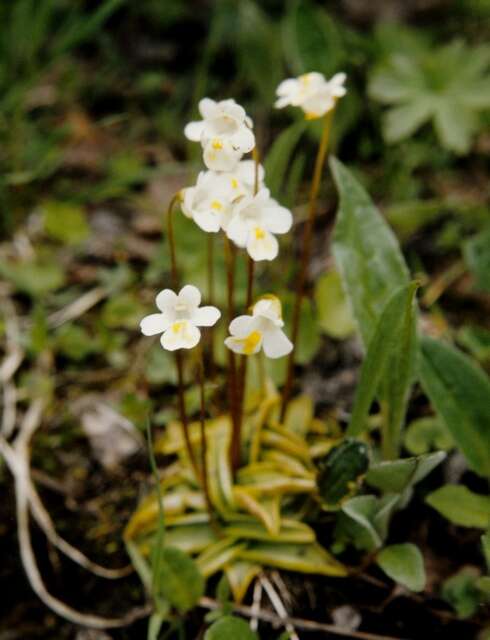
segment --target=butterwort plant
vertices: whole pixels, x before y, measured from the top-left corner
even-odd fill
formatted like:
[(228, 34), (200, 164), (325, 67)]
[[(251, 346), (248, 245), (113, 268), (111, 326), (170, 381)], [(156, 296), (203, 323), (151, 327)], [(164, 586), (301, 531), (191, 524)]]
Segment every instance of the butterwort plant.
[[(412, 280), (395, 236), (361, 185), (339, 161), (332, 157), (329, 164), (340, 198), (332, 239), (332, 252), (365, 352), (351, 412), (343, 419), (318, 419), (312, 399), (306, 394), (295, 395), (296, 353), (317, 215), (320, 184), (324, 172), (335, 111), (346, 92), (346, 75), (338, 72), (329, 80), (316, 71), (283, 81), (277, 88), (276, 109), (300, 109), (305, 119), (321, 121), (321, 135), (314, 162), (302, 234), (298, 241), (300, 253), (294, 274), (291, 318), (285, 322), (281, 294), (285, 283), (263, 290), (263, 283), (273, 261), (291, 259), (280, 250), (285, 233), (297, 234), (292, 212), (271, 196), (257, 146), (252, 119), (236, 101), (203, 99), (198, 106), (202, 119), (186, 125), (185, 136), (201, 145), (204, 165), (195, 182), (175, 194), (168, 205), (166, 233), (171, 263), (170, 283), (156, 298), (157, 311), (141, 320), (141, 331), (148, 336), (160, 336), (161, 347), (175, 354), (179, 419), (168, 422), (153, 449), (170, 462), (158, 478), (156, 491), (143, 500), (127, 525), (124, 535), (134, 563), (147, 585), (149, 572), (163, 576), (179, 588), (164, 590), (167, 606), (162, 608), (160, 590), (152, 597), (161, 620), (173, 609), (182, 613), (198, 603), (207, 579), (217, 573), (225, 574), (234, 602), (240, 602), (265, 567), (335, 577), (359, 575), (359, 568), (349, 567), (343, 554), (352, 547), (366, 554), (363, 570), (373, 562), (391, 579), (413, 591), (421, 591), (426, 583), (423, 556), (415, 544), (388, 544), (390, 519), (408, 504), (417, 484), (446, 458), (443, 450), (400, 459), (402, 436), (411, 389), (418, 379), (472, 466), (483, 475), (489, 475), (481, 426), (488, 417), (488, 405), (478, 408), (478, 398), (488, 397), (490, 389), (480, 374), (441, 344), (419, 335), (416, 293), (420, 283)], [(179, 262), (185, 259), (174, 230), (174, 216), (183, 214), (202, 232), (207, 253), (207, 289), (204, 296), (192, 283), (180, 283)], [(462, 422), (452, 412), (459, 387), (474, 398), (474, 415)], [(276, 360), (287, 358), (287, 374), (282, 390), (266, 374), (264, 359)], [(225, 265), (226, 304), (219, 310), (214, 297), (216, 264)], [(187, 392), (197, 380), (200, 402), (199, 419), (188, 413)], [(237, 270), (246, 263), (246, 293), (244, 303), (237, 294)], [(327, 543), (318, 537), (314, 525), (318, 521), (331, 528)], [(165, 556), (162, 547), (175, 564), (155, 569), (155, 557)], [(444, 497), (436, 493), (427, 499), (436, 508), (445, 508)], [(218, 334), (226, 357), (215, 363), (215, 347)], [(368, 415), (375, 400), (379, 409), (375, 428)], [(198, 375), (184, 379), (184, 374), (194, 361)], [(226, 323), (226, 337), (215, 331), (219, 323)], [(212, 259), (218, 250), (224, 252), (222, 262)], [(204, 586), (189, 592), (188, 584)]]
[[(331, 167), (341, 198), (334, 248), (347, 294), (363, 287), (363, 270), (379, 268), (376, 260), (369, 266), (360, 263), (376, 249), (343, 247), (343, 234), (351, 232), (359, 211), (365, 216), (356, 223), (374, 228), (391, 266), (382, 272), (400, 281), (387, 284), (386, 290), (395, 294), (366, 313), (366, 291), (361, 291), (359, 305), (353, 295), (351, 301), (367, 351), (350, 423), (344, 433), (315, 417), (312, 400), (306, 395), (294, 396), (297, 346), (320, 189), (335, 111), (346, 92), (346, 75), (338, 72), (329, 80), (316, 71), (283, 81), (278, 87), (275, 108), (299, 108), (307, 120), (320, 120), (322, 133), (314, 163), (293, 293), (294, 297), (290, 324), (284, 321), (279, 289), (264, 293), (257, 281), (257, 264), (261, 270), (261, 285), (269, 264), (281, 256), (281, 237), (295, 231), (292, 212), (271, 196), (257, 146), (252, 118), (232, 99), (217, 101), (205, 97), (199, 104), (201, 119), (187, 124), (184, 135), (201, 146), (204, 167), (194, 183), (177, 192), (169, 203), (166, 218), (166, 232), (171, 268), (169, 283), (156, 297), (157, 311), (140, 320), (142, 334), (160, 337), (160, 347), (175, 354), (179, 419), (169, 422), (155, 444), (155, 452), (175, 460), (158, 479), (159, 491), (144, 499), (127, 525), (125, 537), (136, 567), (144, 580), (151, 566), (155, 546), (176, 547), (193, 565), (197, 574), (205, 579), (219, 572), (225, 573), (235, 602), (243, 600), (250, 585), (266, 566), (333, 577), (349, 575), (349, 568), (321, 544), (311, 523), (322, 510), (336, 516), (335, 542), (337, 553), (350, 544), (369, 552), (387, 574), (414, 590), (423, 588), (423, 566), (420, 553), (412, 544), (384, 548), (390, 515), (407, 503), (414, 485), (445, 457), (440, 453), (409, 460), (406, 475), (390, 465), (398, 440), (392, 426), (401, 422), (409, 387), (413, 379), (411, 355), (391, 362), (391, 383), (383, 385), (383, 376), (395, 346), (412, 354), (415, 322), (414, 299), (417, 284), (408, 281), (408, 272), (393, 237), (361, 187), (341, 164), (332, 160)], [(174, 228), (174, 215), (184, 215), (200, 229), (208, 254), (207, 291), (203, 294), (193, 284), (180, 282), (179, 261), (184, 260)], [(378, 397), (387, 426), (382, 435), (385, 463), (370, 455), (365, 435), (368, 410), (380, 386), (385, 394)], [(222, 250), (226, 281), (226, 306), (219, 310), (214, 301), (216, 252)], [(281, 391), (266, 375), (263, 359), (287, 358), (287, 378)], [(226, 322), (225, 361), (219, 368), (222, 377), (215, 375), (214, 349), (219, 322)], [(199, 387), (200, 408), (198, 420), (188, 412), (186, 389), (196, 381)], [(237, 303), (236, 274), (240, 259), (246, 263), (246, 303)], [(177, 589), (165, 593), (169, 604), (181, 612), (196, 603), (201, 593), (183, 605)], [(382, 493), (360, 495), (365, 481)], [(191, 363), (197, 366), (197, 377), (183, 378)], [(410, 579), (398, 570), (410, 565)], [(155, 533), (164, 521), (165, 538)], [(182, 579), (167, 567), (174, 581)], [(394, 379), (403, 389), (391, 389)], [(345, 206), (345, 197), (355, 199)]]

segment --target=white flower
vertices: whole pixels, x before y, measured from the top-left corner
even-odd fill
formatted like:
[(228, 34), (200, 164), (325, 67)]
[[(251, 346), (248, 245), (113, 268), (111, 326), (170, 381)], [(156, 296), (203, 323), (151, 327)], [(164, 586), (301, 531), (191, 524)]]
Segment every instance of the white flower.
[(222, 228), (226, 228), (232, 213), (231, 202), (236, 197), (229, 175), (208, 171), (199, 173), (196, 186), (183, 189), (183, 197), (181, 205), (182, 211), (186, 216), (193, 219), (200, 228), (207, 232), (217, 232)]
[[(234, 169), (226, 174), (230, 182), (232, 189), (233, 199), (247, 195), (253, 195), (255, 187), (255, 161), (250, 159), (245, 160), (241, 160)], [(259, 163), (258, 170), (258, 190), (264, 187), (264, 178), (265, 174), (264, 167)]]
[(141, 332), (147, 336), (163, 334), (160, 341), (163, 348), (167, 350), (172, 351), (183, 348), (189, 349), (195, 347), (199, 342), (201, 333), (198, 327), (209, 327), (214, 325), (220, 317), (221, 313), (216, 307), (212, 306), (199, 307), (201, 300), (201, 293), (195, 286), (187, 285), (182, 288), (178, 294), (168, 288), (162, 291), (156, 296), (156, 305), (161, 313), (152, 314), (143, 318), (140, 324)]
[(246, 249), (251, 258), (256, 261), (267, 260), (272, 260), (278, 255), (278, 242), (273, 234), (283, 234), (289, 231), (292, 225), (292, 215), (289, 210), (279, 205), (275, 200), (271, 198), (268, 189), (263, 188), (254, 196), (246, 196), (236, 202), (233, 208), (233, 216), (226, 230), (228, 237), (238, 246)]
[(300, 76), (296, 78), (287, 79), (280, 83), (276, 91), (278, 98), (275, 104), (275, 108), (282, 108), (289, 105), (301, 107), (305, 113), (306, 119), (315, 119), (322, 116), (332, 109), (333, 109), (338, 99), (346, 94), (346, 89), (344, 85), (346, 78), (346, 73), (337, 73), (328, 82), (321, 73), (316, 72), (312, 72)]
[(216, 137), (210, 139), (203, 143), (203, 159), (207, 168), (214, 171), (226, 172), (234, 170), (242, 157), (242, 152), (234, 146), (228, 139), (220, 137)]
[(277, 297), (271, 295), (262, 297), (253, 307), (252, 315), (244, 315), (236, 317), (230, 324), (229, 329), (231, 336), (225, 339), (226, 346), (237, 354), (250, 355), (260, 352), (261, 347), (268, 358), (277, 358), (285, 356), (291, 352), (293, 345), (281, 329), (284, 325), (281, 312), (281, 304)]
[(184, 134), (189, 140), (201, 142), (204, 150), (204, 162), (208, 168), (217, 171), (228, 171), (234, 168), (243, 154), (251, 151), (255, 145), (255, 139), (252, 129), (252, 121), (246, 114), (245, 110), (232, 99), (216, 102), (207, 97), (199, 102), (199, 110), (204, 120), (191, 122), (185, 127)]

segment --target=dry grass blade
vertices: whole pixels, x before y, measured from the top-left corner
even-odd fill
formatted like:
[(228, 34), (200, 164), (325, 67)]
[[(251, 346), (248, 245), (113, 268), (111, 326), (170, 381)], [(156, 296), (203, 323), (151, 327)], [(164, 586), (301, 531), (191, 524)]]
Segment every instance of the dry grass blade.
[(116, 570), (106, 569), (90, 561), (79, 551), (60, 537), (56, 532), (50, 517), (35, 490), (30, 475), (30, 441), (41, 423), (46, 401), (39, 398), (32, 401), (21, 424), (18, 436), (11, 447), (3, 437), (0, 438), (0, 451), (4, 457), (14, 477), (15, 487), (17, 523), (21, 560), (32, 588), (41, 600), (56, 613), (75, 624), (98, 629), (113, 628), (127, 626), (135, 620), (148, 615), (152, 609), (148, 606), (136, 608), (119, 618), (107, 618), (80, 612), (64, 603), (52, 595), (46, 588), (41, 576), (32, 547), (29, 525), (29, 506), (32, 510), (35, 518), (52, 543), (78, 564), (100, 576), (108, 578), (118, 578), (127, 573), (128, 569)]
[(256, 632), (258, 628), (258, 614), (259, 616), (263, 589), (260, 580), (256, 580), (254, 585), (253, 596), (253, 601), (251, 609), (252, 615), (250, 621), (250, 627), (252, 631)]
[(0, 381), (3, 387), (3, 407), (1, 429), (3, 436), (7, 438), (13, 433), (16, 421), (16, 413), (17, 391), (12, 379), (22, 362), (24, 357), (24, 352), (20, 345), (19, 339), (20, 333), (18, 321), (14, 305), (8, 297), (2, 300), (5, 319), (6, 351), (5, 357), (0, 367)]
[(107, 289), (103, 287), (95, 287), (84, 294), (65, 307), (55, 312), (48, 317), (48, 323), (50, 327), (57, 328), (67, 322), (72, 321), (81, 316), (94, 306), (104, 299), (109, 293)]

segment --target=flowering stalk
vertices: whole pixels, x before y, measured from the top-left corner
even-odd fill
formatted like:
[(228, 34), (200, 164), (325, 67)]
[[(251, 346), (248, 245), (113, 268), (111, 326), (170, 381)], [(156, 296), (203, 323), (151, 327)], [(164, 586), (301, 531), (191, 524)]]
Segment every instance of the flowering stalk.
[[(240, 449), (239, 445), (240, 429), (238, 422), (238, 399), (237, 376), (236, 361), (234, 353), (228, 350), (229, 377), (228, 388), (228, 393), (232, 426), (232, 443), (230, 453), (230, 461), (232, 469), (235, 470), (238, 466)], [(235, 261), (235, 253), (228, 237), (224, 234), (224, 247), (227, 275), (228, 315), (228, 322), (232, 322), (234, 315), (234, 283)]]
[[(213, 305), (214, 303), (214, 238), (213, 234), (208, 234), (207, 239), (207, 283), (209, 304)], [(209, 333), (209, 374), (211, 379), (214, 378), (214, 332), (212, 328)]]
[(311, 184), (309, 200), (308, 217), (305, 226), (303, 238), (300, 269), (298, 276), (295, 301), (293, 311), (291, 337), (293, 348), (288, 357), (287, 377), (283, 392), (280, 419), (284, 419), (286, 409), (291, 395), (294, 378), (295, 353), (299, 330), (301, 308), (303, 299), (308, 266), (310, 261), (313, 232), (317, 209), (317, 202), (322, 173), (327, 153), (333, 116), (334, 107), (325, 114), (322, 135), (317, 155)]
[[(241, 359), (239, 375), (239, 412), (238, 419), (239, 423), (237, 431), (238, 447), (240, 446), (241, 436), (241, 429), (243, 420), (244, 404), (246, 382), (248, 358), (245, 354)], [(252, 304), (253, 298), (253, 285), (255, 269), (255, 262), (249, 255), (247, 258), (247, 281), (246, 304), (246, 310), (248, 311)], [(260, 157), (257, 147), (254, 147), (252, 154), (254, 163), (254, 179), (253, 196), (257, 195), (259, 188), (259, 179)]]
[[(178, 383), (178, 401), (180, 418), (185, 445), (190, 462), (197, 476), (198, 470), (190, 439), (187, 414), (185, 405), (184, 386), (183, 363), (181, 351), (176, 349), (175, 355)], [(171, 274), (174, 288), (177, 289), (178, 285), (178, 276), (176, 254), (175, 239), (173, 225), (173, 215), (175, 205), (180, 202), (180, 193), (176, 193), (170, 202), (167, 212), (167, 235), (170, 249), (171, 269)]]
[(198, 375), (200, 390), (200, 427), (201, 449), (201, 482), (204, 494), (209, 517), (211, 523), (213, 520), (213, 510), (209, 492), (208, 479), (207, 454), (207, 442), (205, 418), (205, 404), (204, 365), (203, 356), (201, 347), (199, 345), (198, 350)]

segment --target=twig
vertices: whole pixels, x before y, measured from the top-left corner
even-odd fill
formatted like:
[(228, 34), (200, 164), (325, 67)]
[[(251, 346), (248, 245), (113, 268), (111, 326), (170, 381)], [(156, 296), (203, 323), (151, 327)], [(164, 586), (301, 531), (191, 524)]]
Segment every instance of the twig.
[[(334, 625), (293, 617), (288, 617), (286, 621), (296, 628), (308, 631), (318, 631), (332, 634), (352, 640), (409, 640), (406, 639), (346, 629)], [(278, 627), (283, 626), (285, 621), (275, 614), (263, 610), (257, 613), (252, 607), (243, 605), (234, 605), (233, 610), (237, 613), (245, 617), (250, 618), (257, 617), (258, 619)], [(212, 610), (218, 609), (222, 606), (220, 602), (204, 596), (199, 602), (199, 606), (205, 609)]]

